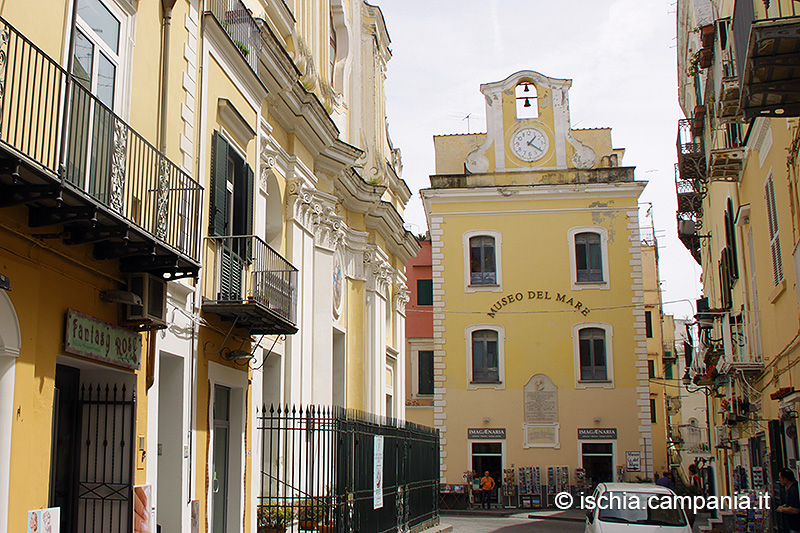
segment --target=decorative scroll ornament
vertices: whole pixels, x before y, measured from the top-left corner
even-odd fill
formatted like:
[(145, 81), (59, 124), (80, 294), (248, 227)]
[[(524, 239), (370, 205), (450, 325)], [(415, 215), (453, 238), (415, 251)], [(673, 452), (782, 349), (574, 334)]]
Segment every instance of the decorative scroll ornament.
[(157, 238), (162, 240), (166, 237), (169, 202), (169, 173), (170, 169), (168, 160), (162, 156), (160, 160), (159, 169), (158, 191), (157, 210), (157, 222), (155, 234)]
[(125, 217), (124, 208), (126, 165), (126, 154), (128, 130), (122, 121), (114, 119), (114, 143), (112, 157), (111, 180), (111, 187), (109, 201), (109, 207)]
[(261, 148), (261, 152), (260, 156), (261, 162), (259, 180), (259, 187), (262, 192), (267, 193), (268, 191), (268, 183), (269, 176), (273, 173), (277, 163), (276, 153), (269, 147), (267, 138), (262, 135)]
[(367, 289), (377, 291), (383, 293), (391, 284), (393, 277), (393, 269), (391, 265), (380, 256), (376, 250), (367, 250), (364, 254), (365, 273), (367, 277)]
[(405, 283), (401, 282), (395, 284), (394, 291), (394, 302), (396, 311), (404, 312), (406, 306), (410, 300), (410, 296), (411, 292), (408, 288)]

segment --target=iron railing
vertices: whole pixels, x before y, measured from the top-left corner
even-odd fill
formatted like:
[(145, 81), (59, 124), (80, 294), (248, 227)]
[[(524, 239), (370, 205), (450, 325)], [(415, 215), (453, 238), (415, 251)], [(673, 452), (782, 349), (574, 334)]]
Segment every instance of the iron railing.
[(296, 324), (297, 290), (297, 280), (298, 270), (258, 236), (232, 236), (206, 237), (207, 241), (210, 245), (207, 249), (209, 255), (204, 263), (204, 283), (206, 300), (211, 304), (246, 303), (255, 303), (269, 310), (292, 324)]
[(692, 424), (682, 424), (677, 427), (678, 433), (681, 439), (680, 448), (690, 453), (708, 453), (710, 450), (708, 431), (708, 427)]
[(699, 322), (700, 329), (699, 337), (700, 345), (699, 352), (707, 364), (714, 364), (722, 375), (730, 370), (752, 370), (762, 368), (764, 364), (757, 325), (753, 321), (754, 313), (745, 311), (735, 311), (716, 310), (703, 314), (705, 318)]
[(85, 88), (81, 81), (70, 74), (5, 20), (0, 17), (0, 143), (76, 189), (175, 251), (197, 262), (199, 258), (199, 227), (191, 217), (200, 211), (202, 187)]
[(120, 388), (107, 385), (103, 388), (98, 384), (96, 388), (82, 386), (78, 405), (82, 422), (81, 431), (76, 514), (75, 521), (79, 526), (78, 530), (88, 533), (126, 533), (132, 530), (135, 414), (136, 403), (135, 393), (126, 391), (125, 384)]
[(207, 9), (216, 19), (228, 35), (233, 43), (254, 72), (257, 72), (259, 56), (261, 49), (261, 32), (249, 9), (239, 0), (207, 0)]
[[(438, 519), (439, 435), (435, 429), (338, 407), (265, 407), (257, 417), (262, 451), (261, 464), (261, 490), (257, 515), (259, 528), (267, 529), (282, 518), (285, 526), (296, 526), (295, 530), (314, 530), (336, 532), (361, 531), (376, 532), (405, 531)], [(375, 471), (378, 464), (383, 464), (381, 471)]]
[(767, 21), (780, 22), (781, 20), (800, 16), (800, 4), (794, 0), (736, 0), (734, 8), (733, 25), (734, 42), (736, 49), (736, 67), (741, 83), (745, 68), (744, 69), (749, 44), (751, 27), (754, 23)]

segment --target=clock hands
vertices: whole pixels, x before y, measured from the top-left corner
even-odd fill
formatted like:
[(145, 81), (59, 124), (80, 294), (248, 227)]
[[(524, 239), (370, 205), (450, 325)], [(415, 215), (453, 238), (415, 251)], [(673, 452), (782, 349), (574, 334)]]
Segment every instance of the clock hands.
[(532, 139), (527, 142), (527, 144), (530, 146), (541, 152), (545, 151), (540, 147), (532, 143), (536, 139)]

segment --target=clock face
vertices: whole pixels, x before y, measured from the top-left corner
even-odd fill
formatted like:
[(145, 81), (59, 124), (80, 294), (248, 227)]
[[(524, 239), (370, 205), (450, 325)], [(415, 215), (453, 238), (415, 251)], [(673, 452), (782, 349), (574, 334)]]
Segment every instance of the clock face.
[(535, 161), (541, 158), (547, 153), (549, 146), (549, 140), (546, 134), (540, 129), (533, 127), (527, 127), (519, 130), (512, 136), (510, 146), (514, 154), (520, 159), (524, 161)]

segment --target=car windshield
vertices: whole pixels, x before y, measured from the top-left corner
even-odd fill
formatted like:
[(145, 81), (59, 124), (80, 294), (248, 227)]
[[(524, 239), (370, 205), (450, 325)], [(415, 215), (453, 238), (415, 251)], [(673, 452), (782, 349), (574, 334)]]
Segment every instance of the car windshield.
[[(599, 508), (598, 517), (599, 521), (647, 525), (674, 526), (683, 526), (687, 524), (684, 512), (679, 508), (662, 509), (661, 505), (666, 503), (663, 499), (665, 495), (661, 494), (642, 492), (631, 492), (612, 491), (603, 493), (597, 503)], [(652, 507), (647, 505), (649, 498), (654, 498)]]

